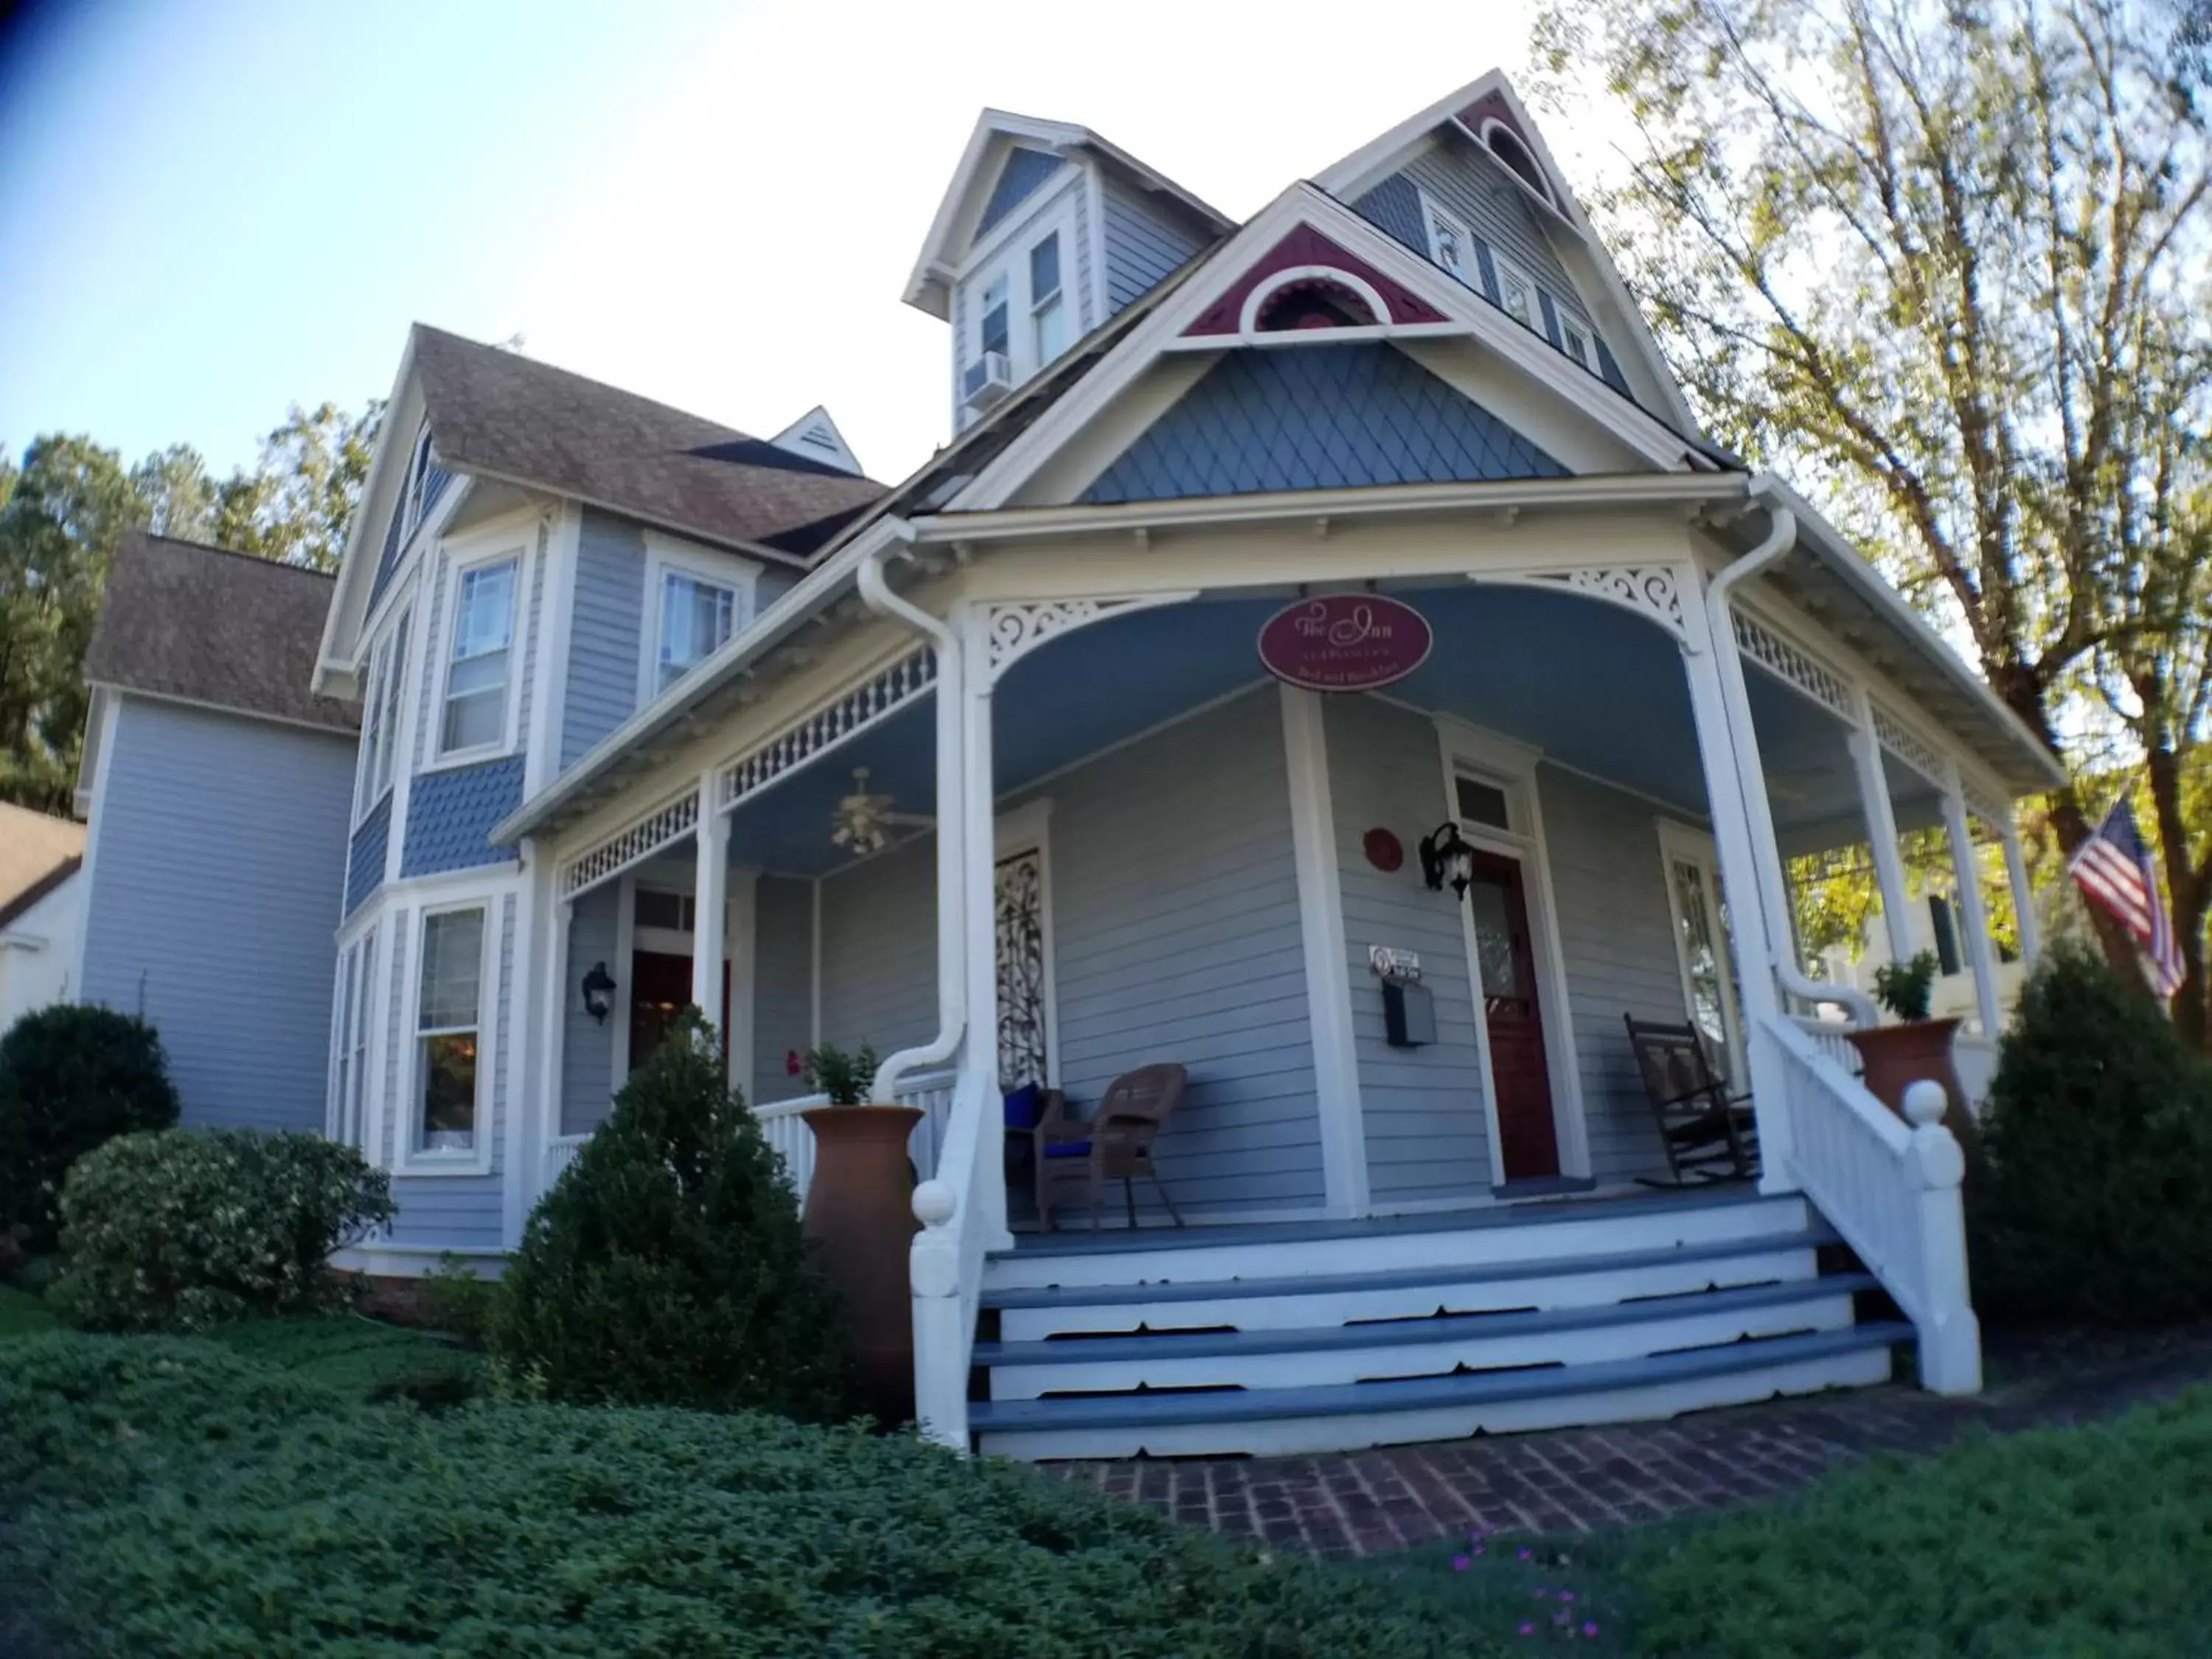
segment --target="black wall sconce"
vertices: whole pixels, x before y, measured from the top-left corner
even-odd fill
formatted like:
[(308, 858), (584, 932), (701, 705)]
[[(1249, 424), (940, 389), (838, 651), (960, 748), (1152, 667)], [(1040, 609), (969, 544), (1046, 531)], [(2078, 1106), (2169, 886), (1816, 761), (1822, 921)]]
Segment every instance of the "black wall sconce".
[(616, 982), (609, 973), (605, 963), (595, 963), (584, 977), (580, 987), (585, 1009), (597, 1021), (603, 1024), (611, 1010)]
[(1455, 822), (1447, 820), (1420, 842), (1419, 854), (1426, 885), (1432, 890), (1440, 890), (1449, 883), (1456, 898), (1463, 900), (1473, 877), (1474, 850), (1463, 838)]

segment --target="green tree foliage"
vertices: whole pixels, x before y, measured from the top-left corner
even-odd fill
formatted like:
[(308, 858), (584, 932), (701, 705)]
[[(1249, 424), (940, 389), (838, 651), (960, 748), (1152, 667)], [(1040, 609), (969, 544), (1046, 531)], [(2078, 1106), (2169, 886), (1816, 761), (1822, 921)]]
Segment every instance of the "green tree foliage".
[(27, 1229), (26, 1247), (35, 1253), (53, 1249), (59, 1224), (58, 1200), (65, 1176), (75, 1161), (116, 1136), (167, 1127), (177, 1121), (179, 1108), (157, 1033), (141, 1019), (98, 1006), (57, 1003), (21, 1018), (0, 1040), (0, 1233), (19, 1225)]
[(622, 1090), (611, 1113), (533, 1212), (493, 1313), (492, 1350), (505, 1372), (557, 1401), (730, 1407), (762, 1407), (805, 1418), (836, 1419), (847, 1409), (851, 1354), (840, 1303), (811, 1261), (787, 1176), (750, 1110), (728, 1086), (712, 1031), (693, 1009), (679, 1016), (643, 1068)]
[[(1594, 78), (1632, 117), (1634, 135), (1614, 184), (1591, 198), (1613, 248), (1699, 410), (1721, 440), (1815, 483), (1837, 519), (1919, 603), (1971, 645), (1999, 696), (2056, 750), (2100, 710), (2149, 760), (2160, 837), (2191, 973), (2174, 1011), (2192, 1041), (2204, 1036), (2203, 921), (2212, 898), (2212, 824), (2191, 817), (2182, 780), (2208, 732), (2207, 608), (2212, 508), (2205, 438), (2212, 400), (2212, 136), (2205, 110), (2202, 19), (2178, 0), (2005, 0), (1978, 8), (1845, 0), (1555, 0), (1537, 29), (1552, 102), (1570, 103)], [(2062, 848), (2078, 846), (2098, 805), (2069, 789), (2054, 797), (2049, 821)], [(2112, 960), (2130, 959), (2124, 940), (2106, 935)]]
[(325, 403), (311, 410), (297, 408), (266, 438), (258, 465), (218, 482), (193, 448), (176, 444), (127, 468), (118, 453), (82, 435), (47, 434), (29, 444), (18, 466), (0, 461), (0, 798), (46, 811), (66, 811), (70, 805), (88, 704), (81, 665), (94, 630), (108, 564), (124, 532), (135, 526), (181, 539), (204, 540), (320, 568), (334, 568), (364, 481), (383, 405), (374, 402), (356, 416)]

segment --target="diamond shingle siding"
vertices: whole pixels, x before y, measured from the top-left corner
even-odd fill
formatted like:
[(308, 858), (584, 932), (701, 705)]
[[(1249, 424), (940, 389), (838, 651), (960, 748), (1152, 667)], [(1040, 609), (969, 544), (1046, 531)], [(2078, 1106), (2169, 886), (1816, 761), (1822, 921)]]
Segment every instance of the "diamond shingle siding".
[(524, 761), (517, 756), (473, 766), (422, 773), (414, 779), (409, 804), (401, 876), (413, 877), (507, 861), (514, 857), (513, 850), (489, 843), (489, 830), (520, 805)]
[(980, 240), (1062, 165), (1059, 157), (1018, 146), (1011, 150), (981, 214), (975, 234)]
[(345, 897), (345, 913), (349, 915), (382, 884), (386, 861), (392, 797), (388, 793), (353, 833), (349, 849)]
[(1082, 499), (1100, 503), (1347, 486), (1565, 476), (1567, 469), (1492, 415), (1385, 343), (1243, 349), (1231, 351), (1106, 469)]

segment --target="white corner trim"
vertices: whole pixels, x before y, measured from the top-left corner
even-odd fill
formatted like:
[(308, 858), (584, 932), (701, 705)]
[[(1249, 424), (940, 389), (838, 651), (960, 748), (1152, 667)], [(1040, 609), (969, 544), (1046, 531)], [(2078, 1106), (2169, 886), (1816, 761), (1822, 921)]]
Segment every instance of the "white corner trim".
[(82, 892), (70, 981), (76, 988), (76, 1000), (85, 1000), (85, 975), (97, 888), (95, 884), (100, 833), (106, 821), (104, 808), (122, 711), (122, 697), (103, 686), (94, 692), (93, 719), (97, 751), (87, 819), (88, 828), (82, 864), (77, 877)]
[(1349, 954), (1346, 936), (1322, 694), (1284, 685), (1279, 687), (1293, 851), (1320, 1126), (1325, 1199), (1329, 1213), (1350, 1217), (1365, 1213), (1370, 1201), (1360, 1079), (1354, 1041)]
[(617, 982), (607, 1023), (611, 1026), (610, 1072), (611, 1089), (618, 1091), (629, 1076), (629, 1035), (633, 1006), (632, 983), (636, 947), (635, 915), (636, 874), (633, 870), (619, 878), (617, 890), (617, 915), (613, 960), (606, 965)]
[(532, 691), (532, 729), (526, 737), (523, 799), (532, 799), (560, 769), (557, 749), (563, 723), (574, 595), (582, 522), (581, 510), (572, 501), (562, 501), (545, 544), (544, 564), (536, 631), (536, 676)]

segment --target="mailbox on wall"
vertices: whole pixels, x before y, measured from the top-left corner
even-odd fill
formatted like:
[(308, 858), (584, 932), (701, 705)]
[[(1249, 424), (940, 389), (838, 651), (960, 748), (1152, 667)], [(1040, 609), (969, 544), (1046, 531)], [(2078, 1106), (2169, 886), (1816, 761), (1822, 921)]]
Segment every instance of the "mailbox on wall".
[(1376, 945), (1370, 949), (1370, 968), (1381, 981), (1387, 1042), (1395, 1048), (1414, 1048), (1433, 1043), (1437, 1039), (1432, 994), (1420, 982), (1420, 963), (1416, 952)]

